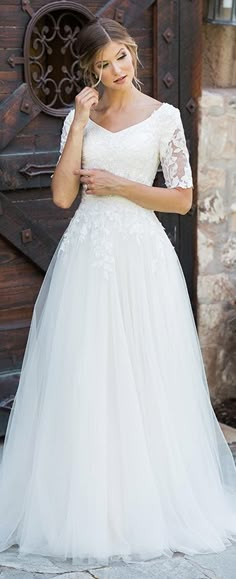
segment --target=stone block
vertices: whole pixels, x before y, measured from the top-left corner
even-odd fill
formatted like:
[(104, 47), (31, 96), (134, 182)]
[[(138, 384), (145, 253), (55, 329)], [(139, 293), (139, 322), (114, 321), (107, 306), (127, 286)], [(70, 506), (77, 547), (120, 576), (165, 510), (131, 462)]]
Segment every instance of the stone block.
[(215, 397), (216, 377), (216, 359), (218, 350), (217, 345), (211, 346), (203, 346), (201, 340), (201, 349), (204, 365), (205, 371), (206, 373), (209, 390), (212, 397)]
[(205, 275), (201, 275), (198, 277), (197, 290), (198, 301), (201, 303), (215, 303), (228, 300), (233, 303), (235, 296), (235, 288), (229, 276), (225, 273), (218, 273), (220, 274)]
[(230, 208), (229, 223), (229, 228), (230, 232), (235, 233), (236, 233), (236, 202), (235, 202), (233, 203), (232, 203)]
[(208, 265), (212, 262), (214, 254), (214, 247), (213, 240), (206, 235), (199, 229), (198, 230), (197, 238), (198, 254), (198, 269), (199, 273), (201, 273), (205, 271)]
[(229, 228), (230, 232), (236, 233), (236, 213), (232, 213), (232, 215), (230, 215), (229, 222)]
[(223, 113), (225, 104), (224, 101), (224, 95), (220, 92), (216, 90), (212, 89), (213, 90), (209, 90), (205, 88), (203, 91), (201, 96), (199, 100), (200, 109), (204, 110), (204, 114), (210, 114), (210, 110), (213, 106), (214, 107), (220, 108)]
[(198, 177), (198, 182), (199, 200), (203, 199), (206, 193), (210, 190), (216, 190), (225, 188), (226, 176), (226, 172), (225, 168), (210, 166), (204, 166), (199, 170)]
[(200, 339), (201, 345), (205, 346), (210, 345), (218, 345), (221, 333), (221, 324), (223, 313), (223, 308), (221, 303), (217, 303), (215, 304), (200, 304), (198, 307), (198, 331)]
[(225, 219), (225, 211), (223, 197), (217, 190), (214, 194), (209, 196), (202, 200), (200, 200), (198, 208), (199, 208), (199, 218), (200, 222), (216, 223), (219, 223)]
[[(222, 377), (222, 383), (227, 385), (227, 387), (233, 386), (234, 387), (236, 383), (236, 375), (235, 377), (236, 364), (233, 359), (229, 359), (223, 370), (221, 375)], [(236, 390), (234, 389), (233, 389), (234, 391)]]
[(235, 161), (234, 163), (234, 167), (230, 168), (229, 169), (229, 175), (228, 180), (230, 193), (231, 195), (231, 199), (236, 201), (236, 171), (234, 170), (235, 166)]
[(219, 26), (206, 23), (203, 26), (203, 84), (218, 87), (230, 87), (235, 86), (235, 69), (234, 65), (235, 59), (234, 52), (236, 33), (235, 26)]
[(221, 259), (221, 261), (224, 266), (228, 268), (234, 268), (236, 264), (236, 236), (232, 235), (231, 235), (227, 242), (223, 245)]
[(204, 120), (203, 132), (206, 132), (207, 136), (206, 157), (210, 162), (234, 159), (236, 156), (236, 119), (223, 115), (217, 118), (208, 116)]
[(227, 99), (226, 100), (226, 107), (225, 107), (227, 115), (232, 116), (234, 119), (236, 116), (236, 91), (235, 89), (235, 94), (231, 96)]

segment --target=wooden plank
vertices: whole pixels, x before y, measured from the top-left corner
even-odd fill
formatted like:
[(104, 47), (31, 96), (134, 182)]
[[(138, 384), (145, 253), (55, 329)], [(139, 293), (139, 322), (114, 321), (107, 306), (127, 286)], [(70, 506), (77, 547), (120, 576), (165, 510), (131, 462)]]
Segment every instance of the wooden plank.
[(8, 84), (13, 83), (11, 82), (16, 83), (16, 82), (21, 83), (22, 81), (22, 72), (18, 67), (14, 69), (13, 68), (8, 70), (1, 70), (0, 74), (2, 82)]
[(29, 135), (36, 134), (36, 136), (41, 135), (45, 135), (49, 136), (53, 135), (58, 134), (58, 145), (62, 126), (64, 119), (48, 115), (42, 111), (41, 114), (33, 118), (29, 124), (24, 126), (21, 132), (21, 135)]
[[(0, 198), (2, 213), (0, 216), (0, 234), (2, 235), (45, 272), (55, 251), (57, 245), (55, 239), (48, 234), (43, 227), (38, 224), (34, 223), (18, 208), (13, 204), (0, 192)], [(25, 230), (31, 230), (32, 236), (32, 240), (27, 243), (23, 243), (22, 232)]]
[(25, 32), (25, 27), (21, 26), (22, 27), (14, 26), (0, 26), (0, 44), (1, 48), (13, 48), (22, 46)]
[(4, 331), (13, 330), (20, 328), (30, 327), (29, 326), (32, 315), (33, 305), (28, 304), (26, 305), (22, 305), (16, 306), (9, 308), (0, 308), (0, 332)]
[[(178, 56), (179, 48), (179, 25), (178, 4), (175, 0), (171, 0), (167, 3), (163, 0), (157, 0), (153, 13), (153, 76), (153, 96), (162, 102), (166, 102), (178, 106), (179, 67), (179, 60)], [(180, 228), (179, 215), (156, 212), (157, 217), (162, 223), (166, 231), (179, 256), (180, 246), (179, 232)], [(161, 187), (165, 187), (164, 179), (162, 172), (158, 172), (155, 181), (155, 185)], [(169, 87), (165, 82), (167, 75), (171, 75), (174, 82)], [(169, 31), (170, 37), (167, 36)]]
[(19, 317), (23, 316), (26, 317), (24, 307), (27, 312), (32, 309), (37, 297), (39, 290), (41, 286), (41, 282), (36, 286), (30, 287), (30, 285), (26, 286), (27, 285), (13, 287), (13, 288), (8, 285), (5, 289), (0, 290), (1, 297), (0, 316), (0, 324), (6, 320), (15, 320)]
[(12, 81), (7, 83), (3, 81), (2, 82), (0, 78), (0, 101), (1, 103), (6, 100), (6, 98), (10, 96), (19, 86), (19, 82), (17, 81)]
[[(14, 50), (11, 48), (0, 48), (0, 70), (2, 75), (2, 71), (9, 71), (14, 70), (10, 65), (8, 61), (8, 60), (14, 53), (14, 56), (21, 57), (22, 55), (22, 48), (20, 47), (19, 49), (15, 48)], [(20, 70), (22, 76), (22, 66), (18, 67), (20, 66), (17, 65), (18, 70)]]
[(8, 5), (7, 1), (5, 4), (0, 6), (0, 22), (9, 27), (16, 26), (24, 27), (28, 24), (29, 20), (29, 16), (26, 12), (22, 11), (18, 5), (13, 5), (9, 3)]
[(40, 108), (32, 101), (27, 84), (23, 83), (15, 92), (0, 105), (0, 150), (3, 150), (7, 145), (25, 126), (29, 124), (34, 117), (38, 116), (40, 112)]
[(105, 6), (97, 11), (97, 17), (105, 17), (117, 20), (119, 22), (124, 26), (128, 27), (140, 17), (143, 13), (145, 11), (153, 5), (155, 0), (109, 0), (105, 5)]
[(28, 153), (20, 155), (16, 153), (14, 154), (2, 154), (0, 161), (0, 189), (3, 191), (13, 189), (25, 189), (35, 187), (49, 187), (51, 180), (51, 174), (53, 173), (58, 157), (58, 151), (47, 151), (44, 153)]
[(19, 207), (32, 221), (41, 223), (47, 225), (48, 222), (54, 222), (57, 220), (62, 220), (69, 225), (70, 220), (74, 214), (75, 208), (71, 209), (71, 207), (62, 211), (62, 209), (54, 204), (51, 198), (42, 200), (41, 199), (29, 200), (19, 200), (14, 202), (15, 206)]
[(0, 374), (0, 395), (1, 401), (6, 400), (12, 396), (14, 396), (16, 392), (19, 381), (20, 376), (20, 372), (16, 370), (12, 370), (11, 372), (7, 371), (3, 372), (3, 370)]
[[(165, 102), (178, 106), (179, 69), (179, 0), (169, 0), (168, 4), (165, 0), (157, 0), (157, 9), (155, 13), (157, 21), (154, 25), (157, 33), (157, 40), (155, 44), (157, 53), (156, 59), (157, 63), (157, 91), (159, 100)], [(173, 79), (173, 83), (168, 85), (168, 78)], [(168, 41), (168, 32), (169, 30), (171, 35)]]
[[(41, 200), (45, 199), (50, 200), (52, 199), (51, 187), (37, 188), (33, 188), (33, 185), (31, 189), (13, 190), (5, 193), (9, 200), (14, 201), (20, 201), (18, 202), (24, 201)], [(62, 212), (62, 217), (63, 219), (64, 212)]]
[[(1, 248), (1, 265), (0, 288), (0, 294), (1, 298), (0, 303), (0, 308), (11, 303), (11, 295), (14, 296), (14, 303), (17, 304), (18, 300), (17, 292), (21, 290), (27, 294), (26, 301), (30, 300), (33, 302), (35, 294), (38, 290), (43, 279), (43, 274), (38, 268), (34, 267), (30, 261), (26, 261), (23, 255), (19, 253), (19, 258), (14, 258), (8, 251), (6, 259), (6, 249), (4, 254)], [(19, 303), (27, 303), (22, 301), (23, 297), (23, 293), (21, 298), (19, 295)], [(10, 249), (9, 243), (7, 243), (8, 247)], [(3, 262), (3, 257), (4, 255), (5, 261)], [(15, 248), (13, 248), (14, 252)]]
[(5, 357), (5, 352), (8, 353), (8, 359), (13, 358), (12, 362), (14, 368), (18, 367), (22, 359), (22, 354), (24, 349), (26, 345), (30, 324), (30, 319), (19, 327), (13, 327), (11, 331), (1, 331), (1, 339), (0, 356), (0, 360)]
[(180, 59), (179, 63), (180, 77), (181, 81), (179, 87), (179, 105), (184, 126), (186, 137), (190, 145), (190, 160), (193, 174), (194, 186), (194, 200), (192, 209), (188, 215), (180, 218), (180, 257), (186, 278), (188, 281), (188, 287), (193, 307), (194, 313), (196, 313), (196, 277), (197, 273), (196, 269), (197, 265), (196, 252), (196, 228), (197, 173), (198, 141), (198, 125), (199, 121), (198, 102), (201, 92), (201, 84), (202, 42), (202, 4), (195, 0), (182, 0), (180, 3)]

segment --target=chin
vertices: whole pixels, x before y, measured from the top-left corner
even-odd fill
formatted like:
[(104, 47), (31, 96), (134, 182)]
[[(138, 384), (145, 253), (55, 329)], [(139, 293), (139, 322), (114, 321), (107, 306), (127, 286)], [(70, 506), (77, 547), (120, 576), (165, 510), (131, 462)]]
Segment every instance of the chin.
[(125, 82), (122, 84), (117, 84), (113, 83), (112, 88), (114, 88), (116, 90), (128, 90), (126, 89), (132, 86), (132, 78), (127, 78)]

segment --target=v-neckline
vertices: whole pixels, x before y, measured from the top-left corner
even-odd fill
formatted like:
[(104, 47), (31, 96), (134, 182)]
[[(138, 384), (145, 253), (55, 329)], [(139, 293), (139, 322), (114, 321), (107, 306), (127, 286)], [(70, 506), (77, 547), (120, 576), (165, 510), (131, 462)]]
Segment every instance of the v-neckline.
[(136, 123), (135, 123), (117, 131), (112, 131), (100, 125), (94, 121), (90, 118), (89, 119), (90, 123), (91, 122), (97, 127), (104, 131), (108, 132), (108, 133), (113, 135), (118, 134), (133, 128), (142, 124), (148, 121), (152, 118), (154, 114), (159, 112), (163, 107), (163, 106), (169, 104), (165, 102), (163, 102), (158, 108), (153, 110), (151, 114), (145, 119)]

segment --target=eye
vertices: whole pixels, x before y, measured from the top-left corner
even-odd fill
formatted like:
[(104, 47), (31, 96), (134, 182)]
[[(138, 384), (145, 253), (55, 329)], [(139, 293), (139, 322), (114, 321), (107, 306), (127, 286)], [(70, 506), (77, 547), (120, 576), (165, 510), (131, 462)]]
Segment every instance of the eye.
[(102, 68), (103, 69), (107, 67), (108, 65), (108, 63), (103, 63), (105, 64), (101, 65), (100, 64), (96, 66), (100, 69)]
[(118, 59), (118, 60), (122, 59), (127, 56), (126, 53), (122, 54)]

